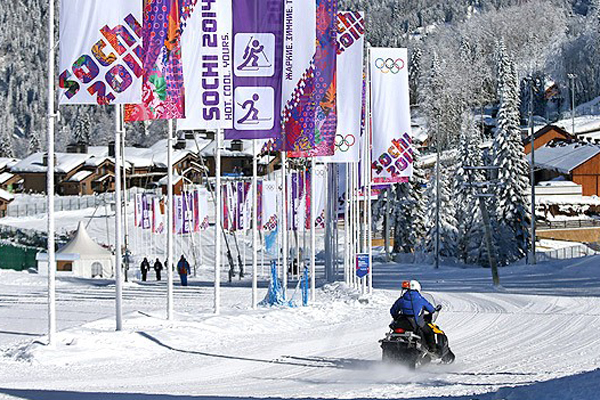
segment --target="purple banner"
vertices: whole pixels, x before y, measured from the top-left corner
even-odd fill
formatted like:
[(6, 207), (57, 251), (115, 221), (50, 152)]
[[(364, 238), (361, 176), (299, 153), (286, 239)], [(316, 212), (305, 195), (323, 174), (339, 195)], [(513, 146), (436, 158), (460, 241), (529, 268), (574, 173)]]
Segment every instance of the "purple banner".
[(232, 0), (233, 18), (233, 39), (234, 105), (234, 128), (225, 131), (225, 139), (255, 139), (274, 138), (280, 136), (281, 93), (283, 52), (283, 8), (284, 0)]

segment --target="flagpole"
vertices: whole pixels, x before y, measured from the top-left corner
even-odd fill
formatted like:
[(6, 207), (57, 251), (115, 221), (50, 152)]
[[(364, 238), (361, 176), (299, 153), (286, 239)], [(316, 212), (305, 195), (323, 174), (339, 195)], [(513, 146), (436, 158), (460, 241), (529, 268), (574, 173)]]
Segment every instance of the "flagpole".
[(311, 265), (310, 273), (311, 277), (311, 301), (316, 302), (316, 254), (316, 234), (315, 229), (316, 215), (315, 217), (316, 209), (315, 203), (316, 197), (315, 195), (316, 191), (315, 180), (316, 182), (316, 158), (314, 155), (311, 159), (311, 168), (310, 199), (310, 237), (311, 243), (310, 245), (311, 257), (310, 261)]
[(288, 191), (287, 182), (287, 165), (286, 152), (282, 148), (281, 152), (282, 174), (282, 191), (283, 197), (281, 205), (282, 225), (282, 250), (283, 248), (282, 257), (282, 284), (284, 291), (284, 299), (287, 287), (288, 282), (287, 278), (287, 268), (289, 251), (288, 242), (288, 224), (287, 189)]
[(123, 120), (122, 119), (122, 105), (115, 105), (115, 137), (114, 146), (115, 168), (115, 278), (116, 300), (116, 331), (122, 331), (122, 285), (123, 285), (121, 273), (122, 252), (121, 243), (122, 216), (121, 177), (121, 147), (120, 149)]
[[(125, 131), (125, 126), (123, 122), (121, 122), (122, 126), (122, 135), (121, 139), (122, 153), (121, 155), (122, 159), (123, 185), (123, 197), (124, 195), (123, 208), (124, 213), (123, 220), (124, 238), (125, 258), (125, 269), (124, 278), (125, 282), (128, 282), (129, 257), (128, 252), (129, 247), (128, 212), (128, 200), (126, 176), (125, 139), (126, 132)], [(123, 114), (121, 112), (121, 118), (123, 118)]]
[(367, 123), (366, 152), (365, 156), (367, 161), (365, 164), (365, 184), (366, 190), (365, 197), (365, 201), (367, 201), (367, 213), (366, 217), (367, 221), (367, 248), (369, 264), (368, 281), (368, 293), (373, 294), (373, 288), (372, 237), (372, 211), (371, 196), (372, 192), (371, 169), (371, 161), (372, 153), (371, 144), (372, 138), (371, 111), (371, 81), (370, 58), (371, 52), (369, 47), (367, 54), (367, 58), (368, 62), (367, 73), (368, 80), (367, 85), (367, 108), (366, 112), (367, 118)]
[(54, 0), (49, 0), (48, 27), (48, 83), (47, 140), (48, 144), (47, 165), (47, 201), (48, 219), (47, 223), (48, 235), (47, 243), (48, 261), (48, 345), (54, 346), (56, 341), (56, 291), (55, 230), (54, 195), (55, 191), (54, 185), (55, 155), (54, 136), (56, 114), (55, 105), (55, 87), (54, 83), (55, 75), (55, 42), (54, 38), (55, 32), (55, 9)]
[(345, 163), (345, 174), (346, 184), (344, 196), (345, 196), (344, 207), (344, 255), (345, 253), (344, 262), (344, 276), (346, 284), (350, 286), (350, 251), (349, 232), (350, 232), (349, 221), (349, 163)]
[(166, 226), (167, 234), (167, 264), (165, 267), (167, 271), (167, 320), (172, 320), (174, 311), (173, 296), (173, 260), (173, 243), (174, 239), (173, 232), (173, 212), (174, 208), (173, 191), (173, 165), (172, 165), (174, 124), (172, 119), (169, 119), (168, 124), (167, 151), (167, 176), (167, 207), (166, 211), (167, 215), (167, 222)]
[(253, 271), (252, 274), (252, 308), (256, 310), (258, 303), (258, 264), (257, 266), (258, 260), (258, 187), (257, 183), (258, 175), (258, 165), (256, 139), (252, 139), (253, 165), (252, 190), (252, 267)]
[(215, 156), (215, 175), (216, 179), (215, 188), (215, 257), (214, 284), (214, 314), (220, 314), (220, 279), (221, 257), (221, 228), (222, 230), (221, 214), (222, 210), (221, 205), (222, 201), (221, 180), (221, 160), (222, 134), (221, 129), (217, 129), (216, 133)]

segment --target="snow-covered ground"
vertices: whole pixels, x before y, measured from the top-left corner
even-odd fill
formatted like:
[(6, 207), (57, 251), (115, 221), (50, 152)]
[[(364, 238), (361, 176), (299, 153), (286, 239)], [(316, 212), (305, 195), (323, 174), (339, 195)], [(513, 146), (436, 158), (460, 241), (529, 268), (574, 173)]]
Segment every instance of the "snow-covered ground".
[[(596, 399), (600, 375), (600, 335), (596, 334), (600, 326), (600, 256), (580, 260), (515, 266), (500, 269), (502, 288), (494, 291), (488, 269), (444, 266), (435, 271), (431, 266), (408, 264), (378, 264), (375, 270), (375, 293), (368, 301), (339, 283), (319, 288), (316, 302), (308, 307), (250, 310), (251, 291), (247, 280), (223, 288), (223, 312), (218, 316), (212, 315), (212, 288), (206, 279), (193, 279), (190, 288), (175, 287), (176, 321), (164, 321), (165, 283), (127, 284), (125, 292), (125, 331), (114, 333), (113, 308), (114, 287), (110, 281), (62, 279), (58, 285), (59, 344), (54, 348), (44, 347), (45, 313), (45, 282), (40, 276), (0, 270), (0, 399), (121, 400), (186, 400), (263, 398), (328, 398), (503, 399)], [(398, 294), (398, 286), (404, 278), (418, 278), (444, 307), (438, 323), (446, 330), (458, 361), (452, 366), (429, 366), (416, 372), (381, 363), (377, 340), (384, 335), (389, 319), (388, 309)]]

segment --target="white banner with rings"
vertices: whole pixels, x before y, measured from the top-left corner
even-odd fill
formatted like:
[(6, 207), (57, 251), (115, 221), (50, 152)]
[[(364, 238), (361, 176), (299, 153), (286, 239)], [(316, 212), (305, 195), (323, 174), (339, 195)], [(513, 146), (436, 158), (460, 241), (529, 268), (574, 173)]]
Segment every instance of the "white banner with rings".
[(399, 48), (370, 48), (369, 66), (371, 86), (372, 144), (371, 172), (373, 184), (380, 185), (406, 181), (412, 176), (413, 168), (413, 152), (410, 111), (407, 50)]
[(352, 12), (340, 11), (338, 15), (337, 58), (337, 95), (338, 121), (335, 142), (335, 152), (334, 156), (320, 157), (318, 161), (338, 163), (358, 162), (362, 137), (363, 91), (363, 72), (364, 38), (365, 28), (363, 12)]

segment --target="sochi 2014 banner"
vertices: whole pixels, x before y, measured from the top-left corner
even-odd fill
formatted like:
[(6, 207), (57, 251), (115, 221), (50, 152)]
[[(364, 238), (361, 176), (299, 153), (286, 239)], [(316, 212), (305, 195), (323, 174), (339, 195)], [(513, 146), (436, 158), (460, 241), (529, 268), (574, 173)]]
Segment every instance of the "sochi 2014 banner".
[(182, 234), (188, 234), (193, 232), (193, 219), (194, 215), (193, 204), (193, 193), (186, 192), (181, 195), (183, 204), (183, 217)]
[(361, 139), (362, 121), (364, 41), (365, 27), (363, 13), (359, 12), (345, 12), (338, 12), (337, 21), (338, 36), (337, 41), (337, 95), (338, 117), (335, 141), (335, 152), (333, 156), (319, 158), (324, 162), (345, 163), (359, 161), (359, 140)]
[(181, 58), (180, 37), (179, 33), (181, 29), (180, 10), (183, 0), (145, 0), (142, 31), (143, 43), (143, 69), (142, 103), (133, 105), (125, 105), (125, 122), (140, 121), (159, 119), (173, 119), (185, 117), (184, 104), (184, 96), (183, 73)]
[[(326, 175), (326, 167), (323, 165), (317, 165), (314, 174), (307, 175), (310, 179), (307, 183), (307, 187), (312, 188), (310, 180), (315, 179), (315, 186), (316, 190), (314, 194), (311, 193), (307, 202), (307, 210), (305, 214), (309, 216), (307, 219), (306, 226), (309, 230), (310, 226), (310, 217), (311, 207), (310, 202), (315, 201), (315, 210), (316, 212), (315, 227), (320, 228), (325, 228), (325, 198), (326, 192), (325, 188), (327, 183), (325, 179)], [(310, 189), (307, 191), (310, 192)]]
[(275, 138), (280, 136), (282, 64), (283, 50), (283, 8), (284, 0), (232, 0), (233, 8), (233, 66), (234, 100), (234, 120), (233, 129), (225, 132), (226, 139), (252, 139)]
[(284, 28), (285, 40), (282, 100), (283, 104), (282, 123), (284, 130), (283, 147), (291, 157), (326, 156), (333, 155), (337, 121), (336, 92), (336, 44), (337, 0), (286, 0), (285, 9)]
[(157, 234), (163, 234), (165, 227), (165, 217), (159, 196), (152, 199), (152, 204), (153, 212), (152, 211), (153, 218), (153, 232)]
[(209, 226), (209, 213), (210, 211), (208, 199), (209, 194), (206, 190), (202, 190), (198, 192), (199, 194), (199, 230), (207, 230)]
[(150, 229), (151, 227), (151, 223), (150, 210), (152, 198), (149, 196), (143, 193), (142, 198), (142, 214), (141, 225), (142, 229)]
[(135, 194), (134, 197), (134, 226), (137, 227), (141, 227), (142, 225), (142, 195), (140, 194)]
[(412, 176), (413, 166), (413, 158), (408, 77), (408, 69), (407, 50), (398, 48), (371, 48), (370, 53), (369, 66), (371, 81), (372, 143), (372, 183), (379, 185), (405, 181)]
[(263, 181), (262, 186), (262, 230), (267, 231), (275, 231), (277, 228), (277, 202), (278, 196), (277, 185), (276, 181)]
[(186, 117), (178, 120), (177, 129), (182, 130), (209, 129), (229, 129), (233, 127), (232, 53), (231, 45), (232, 13), (231, 0), (184, 0), (181, 15), (181, 44), (184, 79), (185, 83)]
[(306, 225), (306, 180), (304, 171), (299, 172), (293, 171), (288, 177), (289, 196), (291, 197), (288, 210), (289, 229), (296, 231), (301, 227)]
[(95, 104), (99, 105), (137, 103), (141, 101), (142, 75), (143, 71), (142, 62), (143, 53), (142, 44), (142, 2), (138, 0), (61, 0), (60, 15), (59, 103), (63, 105), (68, 104)]
[(173, 232), (176, 234), (183, 234), (184, 216), (184, 205), (183, 196), (179, 195), (173, 195)]

